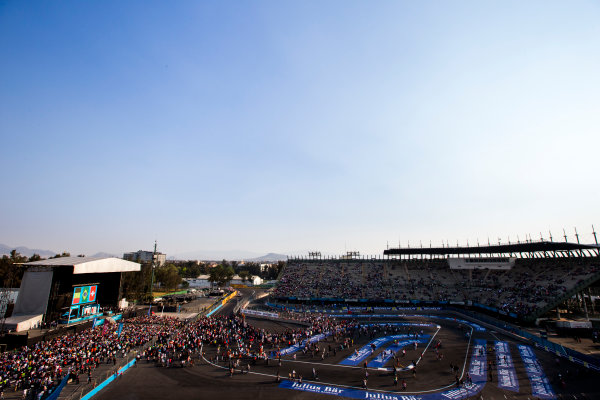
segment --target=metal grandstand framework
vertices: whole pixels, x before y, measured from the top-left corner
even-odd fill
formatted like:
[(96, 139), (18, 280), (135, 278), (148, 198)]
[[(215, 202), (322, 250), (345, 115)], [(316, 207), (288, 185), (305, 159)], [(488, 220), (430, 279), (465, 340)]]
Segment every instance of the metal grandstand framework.
[(529, 241), (525, 243), (514, 243), (493, 245), (475, 246), (460, 246), (452, 247), (448, 246), (438, 247), (417, 247), (395, 248), (384, 250), (384, 255), (394, 258), (446, 258), (452, 256), (458, 256), (456, 257), (477, 255), (480, 257), (508, 257), (531, 258), (564, 257), (600, 257), (600, 245), (596, 244), (584, 244), (568, 242), (537, 241)]

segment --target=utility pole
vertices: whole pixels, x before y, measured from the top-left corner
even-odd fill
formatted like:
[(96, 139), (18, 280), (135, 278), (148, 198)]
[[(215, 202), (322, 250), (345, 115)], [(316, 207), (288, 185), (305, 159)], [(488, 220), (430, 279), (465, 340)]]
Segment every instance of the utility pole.
[[(596, 246), (598, 246), (598, 242), (595, 230), (593, 224), (592, 226), (593, 234)], [(596, 251), (598, 256), (599, 255), (600, 257), (600, 249), (597, 248)], [(593, 301), (592, 304), (593, 306)]]
[(157, 242), (155, 239), (155, 242), (152, 260), (151, 267), (151, 283), (150, 292), (151, 302), (153, 299), (153, 288), (154, 282), (155, 276), (154, 278), (156, 260), (157, 258)]

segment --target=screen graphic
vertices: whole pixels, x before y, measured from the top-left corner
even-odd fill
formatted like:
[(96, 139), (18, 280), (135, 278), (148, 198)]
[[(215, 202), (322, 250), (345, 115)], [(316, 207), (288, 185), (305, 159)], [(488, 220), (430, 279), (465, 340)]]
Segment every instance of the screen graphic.
[(90, 286), (82, 286), (74, 288), (73, 296), (72, 305), (84, 304), (89, 303), (93, 303), (96, 301), (97, 289), (97, 285), (92, 285)]

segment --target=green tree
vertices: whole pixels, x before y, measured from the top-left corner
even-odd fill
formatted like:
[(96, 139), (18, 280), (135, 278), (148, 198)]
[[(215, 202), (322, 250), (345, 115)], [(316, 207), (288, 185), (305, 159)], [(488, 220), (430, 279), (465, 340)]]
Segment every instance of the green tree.
[(208, 281), (213, 284), (218, 284), (219, 286), (223, 286), (230, 281), (231, 281), (235, 273), (232, 267), (228, 265), (226, 266), (219, 264), (208, 271), (209, 276)]
[(54, 256), (49, 258), (53, 259), (54, 258), (69, 257), (71, 256), (69, 252), (63, 251), (63, 253), (61, 254), (57, 254)]
[(33, 262), (42, 260), (42, 257), (38, 254), (33, 254), (28, 260), (28, 262)]
[(10, 253), (10, 259), (13, 264), (23, 263), (27, 261), (27, 258), (16, 251), (16, 249), (12, 249)]
[(206, 264), (202, 263), (198, 263), (195, 261), (181, 261), (173, 263), (179, 269), (179, 275), (183, 278), (197, 278), (199, 275), (207, 273), (206, 270)]
[(224, 280), (221, 282), (220, 283), (222, 286), (231, 281), (233, 278), (235, 274), (235, 273), (234, 269), (230, 266), (226, 266), (228, 267), (224, 267)]
[(12, 250), (9, 256), (3, 255), (0, 261), (0, 276), (2, 287), (13, 288), (19, 288), (25, 269), (18, 265), (27, 262), (27, 257), (23, 256), (15, 250)]
[(122, 274), (122, 282), (123, 296), (129, 300), (148, 301), (149, 299), (149, 292), (151, 281), (151, 266), (148, 262), (141, 265), (140, 271), (130, 272), (126, 272)]
[(242, 271), (240, 271), (239, 274), (238, 274), (244, 284), (246, 281), (251, 279), (251, 277), (248, 271), (244, 270)]
[(155, 270), (156, 281), (161, 283), (165, 288), (170, 289), (174, 289), (180, 284), (182, 280), (177, 268), (174, 264), (167, 264)]

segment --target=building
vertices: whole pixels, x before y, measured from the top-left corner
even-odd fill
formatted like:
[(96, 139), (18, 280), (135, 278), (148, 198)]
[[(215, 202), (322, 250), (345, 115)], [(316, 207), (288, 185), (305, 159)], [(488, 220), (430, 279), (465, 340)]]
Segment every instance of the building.
[(33, 328), (40, 325), (43, 321), (47, 322), (72, 323), (92, 318), (100, 313), (102, 307), (117, 308), (122, 296), (121, 287), (122, 272), (133, 272), (142, 270), (140, 264), (112, 257), (63, 257), (21, 264), (25, 270), (12, 316), (6, 319), (5, 324), (6, 329), (19, 331)]
[[(137, 262), (142, 263), (149, 263), (153, 261), (154, 252), (148, 251), (139, 250), (135, 252), (124, 253), (123, 258), (125, 260)], [(158, 266), (163, 266), (166, 262), (166, 254), (161, 253), (157, 252), (155, 256), (156, 261)]]

